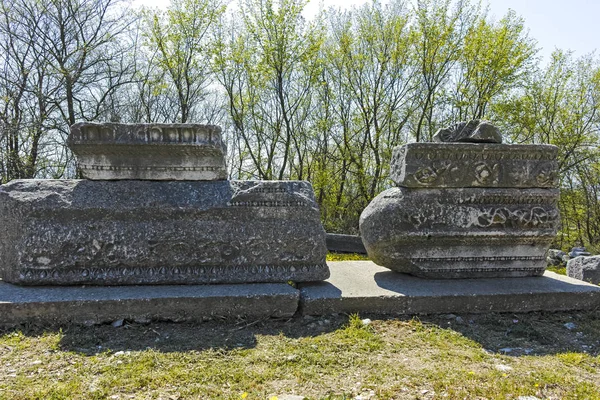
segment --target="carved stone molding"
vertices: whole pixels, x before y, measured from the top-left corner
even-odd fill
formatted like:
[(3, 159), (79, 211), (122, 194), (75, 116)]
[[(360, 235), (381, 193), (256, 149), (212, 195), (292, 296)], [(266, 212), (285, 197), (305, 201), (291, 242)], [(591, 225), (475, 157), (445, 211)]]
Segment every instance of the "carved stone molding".
[(79, 123), (72, 126), (67, 143), (78, 159), (78, 165), (83, 177), (95, 180), (139, 179), (146, 180), (222, 180), (227, 178), (225, 159), (226, 151), (219, 126), (192, 124), (147, 124)]
[(558, 178), (557, 147), (549, 145), (519, 145), (456, 143), (411, 143), (394, 149), (391, 164), (390, 178), (399, 186), (409, 187), (452, 188), (470, 187), (493, 188), (551, 188), (558, 187)]

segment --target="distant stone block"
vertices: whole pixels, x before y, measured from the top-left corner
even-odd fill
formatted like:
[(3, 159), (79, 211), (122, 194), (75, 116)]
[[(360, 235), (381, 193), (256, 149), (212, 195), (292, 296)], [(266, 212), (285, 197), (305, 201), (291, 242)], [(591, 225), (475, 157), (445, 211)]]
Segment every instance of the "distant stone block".
[(16, 180), (0, 187), (0, 278), (7, 282), (28, 285), (68, 285), (83, 284), (104, 285), (183, 284), (312, 281), (326, 279), (329, 275), (326, 259), (325, 235), (311, 185), (302, 181), (187, 181), (171, 182), (147, 181), (34, 180)]
[(476, 188), (454, 189), (414, 189), (399, 187), (384, 191), (367, 206), (360, 217), (360, 232), (370, 259), (376, 263), (392, 270), (429, 278), (469, 278), (541, 276), (546, 268), (546, 252), (555, 237), (560, 221), (557, 203), (559, 194), (558, 189), (489, 189)]
[(392, 156), (390, 177), (399, 186), (417, 188), (457, 188), (466, 187), (495, 188), (555, 188), (558, 184), (557, 146), (548, 145), (517, 145), (478, 143), (412, 143), (395, 148)]
[(360, 236), (356, 235), (326, 233), (326, 241), (328, 250), (332, 252), (366, 254), (366, 250)]
[(564, 267), (568, 261), (569, 258), (567, 254), (561, 250), (555, 249), (549, 249), (547, 253), (546, 258), (547, 267), (553, 267), (562, 266)]
[(600, 284), (600, 256), (579, 256), (572, 259), (567, 262), (567, 276), (594, 284)]
[(222, 180), (227, 178), (227, 174), (225, 158), (226, 148), (221, 136), (221, 128), (217, 126), (193, 124), (126, 124), (104, 123), (78, 123), (73, 125), (67, 143), (78, 159), (78, 166), (84, 178), (95, 180), (117, 180), (121, 179), (150, 180)]

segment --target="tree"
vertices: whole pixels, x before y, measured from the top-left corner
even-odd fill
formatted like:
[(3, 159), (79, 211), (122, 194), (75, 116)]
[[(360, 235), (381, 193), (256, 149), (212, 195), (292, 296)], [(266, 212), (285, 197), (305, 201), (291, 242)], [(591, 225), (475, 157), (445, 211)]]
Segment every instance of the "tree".
[(312, 89), (317, 81), (321, 68), (318, 57), (322, 34), (320, 24), (306, 24), (301, 14), (306, 2), (299, 0), (247, 0), (239, 4), (243, 21), (232, 22), (228, 26), (238, 28), (237, 32), (221, 33), (216, 60), (217, 77), (228, 95), (228, 107), (234, 122), (235, 133), (241, 140), (239, 150), (250, 158), (254, 172), (260, 179), (279, 179), (292, 178), (303, 179), (307, 158), (307, 141), (310, 122), (308, 116), (312, 106)]
[(78, 120), (96, 119), (108, 111), (105, 107), (110, 97), (120, 87), (131, 82), (132, 65), (125, 62), (128, 42), (124, 38), (132, 19), (127, 17), (126, 10), (115, 0), (16, 0), (1, 2), (2, 17), (0, 31), (3, 41), (5, 74), (0, 85), (6, 93), (2, 118), (2, 136), (7, 159), (4, 180), (42, 176), (62, 176), (67, 168), (72, 167), (69, 154), (64, 146), (69, 127)]
[(474, 24), (469, 28), (464, 41), (458, 64), (458, 71), (455, 81), (452, 85), (454, 90), (450, 91), (450, 102), (453, 106), (454, 121), (461, 121), (475, 119), (482, 119), (488, 116), (488, 107), (501, 93), (506, 93), (520, 86), (532, 72), (536, 61), (534, 57), (537, 51), (535, 42), (528, 37), (525, 31), (523, 19), (517, 16), (514, 11), (509, 11), (506, 16), (496, 23), (489, 21), (485, 15), (480, 16)]
[(413, 49), (418, 68), (420, 89), (418, 94), (419, 98), (419, 103), (414, 116), (412, 131), (416, 141), (431, 140), (437, 125), (434, 119), (434, 114), (439, 105), (438, 100), (441, 96), (454, 65), (459, 61), (465, 39), (478, 14), (478, 9), (470, 4), (469, 0), (457, 0), (452, 8), (453, 0), (418, 0), (414, 12), (415, 19), (413, 33), (416, 38)]
[[(212, 30), (226, 9), (222, 1), (218, 0), (173, 0), (166, 13), (156, 12), (152, 13), (146, 12), (146, 36), (148, 41), (146, 46), (150, 51), (149, 61), (158, 69), (158, 76), (162, 79), (168, 78), (173, 86), (177, 97), (177, 110), (169, 110), (173, 122), (188, 122), (204, 99), (208, 92), (208, 88), (211, 83), (210, 69), (211, 45)], [(160, 80), (155, 83), (160, 84)]]

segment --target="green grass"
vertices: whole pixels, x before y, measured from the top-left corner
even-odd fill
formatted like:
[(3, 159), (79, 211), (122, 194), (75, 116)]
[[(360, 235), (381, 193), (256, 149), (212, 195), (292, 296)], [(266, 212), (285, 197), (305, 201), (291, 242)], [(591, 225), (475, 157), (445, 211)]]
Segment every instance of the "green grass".
[[(351, 399), (359, 395), (371, 399), (434, 398), (462, 399), (467, 398), (509, 399), (525, 396), (568, 399), (600, 399), (600, 358), (596, 349), (600, 344), (600, 312), (583, 314), (497, 314), (431, 317), (426, 319), (376, 319), (366, 324), (360, 316), (298, 317), (288, 320), (244, 321), (212, 321), (195, 324), (158, 323), (149, 325), (127, 324), (119, 329), (111, 326), (75, 327), (44, 331), (36, 330), (9, 330), (0, 335), (0, 399), (186, 399), (190, 398), (249, 399), (267, 399), (284, 394), (300, 394), (310, 399)], [(576, 329), (571, 331), (563, 326), (566, 321), (575, 323)], [(508, 355), (498, 351), (505, 346), (515, 349)]]
[(363, 254), (351, 253), (328, 253), (327, 256), (327, 261), (354, 261), (369, 260), (368, 256)]
[(554, 272), (558, 274), (565, 275), (567, 274), (566, 269), (566, 267), (554, 266), (550, 266), (546, 268), (549, 271)]

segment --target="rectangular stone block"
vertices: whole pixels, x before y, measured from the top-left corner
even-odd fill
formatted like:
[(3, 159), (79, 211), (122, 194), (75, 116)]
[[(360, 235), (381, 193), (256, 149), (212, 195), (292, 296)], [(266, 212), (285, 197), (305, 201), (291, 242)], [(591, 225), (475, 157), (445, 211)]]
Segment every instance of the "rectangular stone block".
[(324, 282), (304, 283), (298, 285), (300, 292), (300, 312), (305, 315), (324, 315), (334, 313), (364, 313), (413, 315), (418, 314), (513, 312), (587, 310), (600, 308), (600, 287), (548, 271), (541, 277), (440, 280), (424, 279), (391, 271), (376, 265), (370, 261), (341, 261), (329, 263), (331, 277)]
[(78, 166), (84, 178), (96, 180), (138, 179), (147, 180), (222, 180), (227, 178), (227, 173), (225, 160), (226, 148), (222, 140), (220, 127), (211, 125), (187, 124), (134, 124), (98, 123), (77, 123), (72, 126), (68, 141), (68, 145), (78, 159)]
[(360, 236), (356, 235), (326, 233), (326, 242), (329, 252), (349, 253), (366, 254), (366, 250)]
[(468, 187), (495, 188), (554, 188), (558, 186), (557, 146), (548, 145), (522, 145), (471, 143), (412, 143), (395, 148), (392, 156), (390, 177), (399, 186), (414, 188), (455, 188)]
[(325, 234), (310, 183), (301, 181), (188, 181), (170, 182), (148, 181), (32, 180), (16, 180), (0, 187), (0, 278), (8, 282), (29, 285), (71, 285), (78, 284), (111, 285), (227, 283), (309, 281), (325, 279), (330, 275), (325, 261), (326, 253)]
[(40, 324), (69, 323), (98, 324), (111, 322), (122, 319), (133, 321), (165, 320), (170, 321), (201, 321), (206, 318), (247, 318), (292, 317), (298, 308), (299, 292), (288, 284), (282, 283), (271, 283), (204, 285), (104, 287), (93, 286), (79, 287), (45, 287), (19, 286), (0, 281), (0, 326), (31, 323)]

